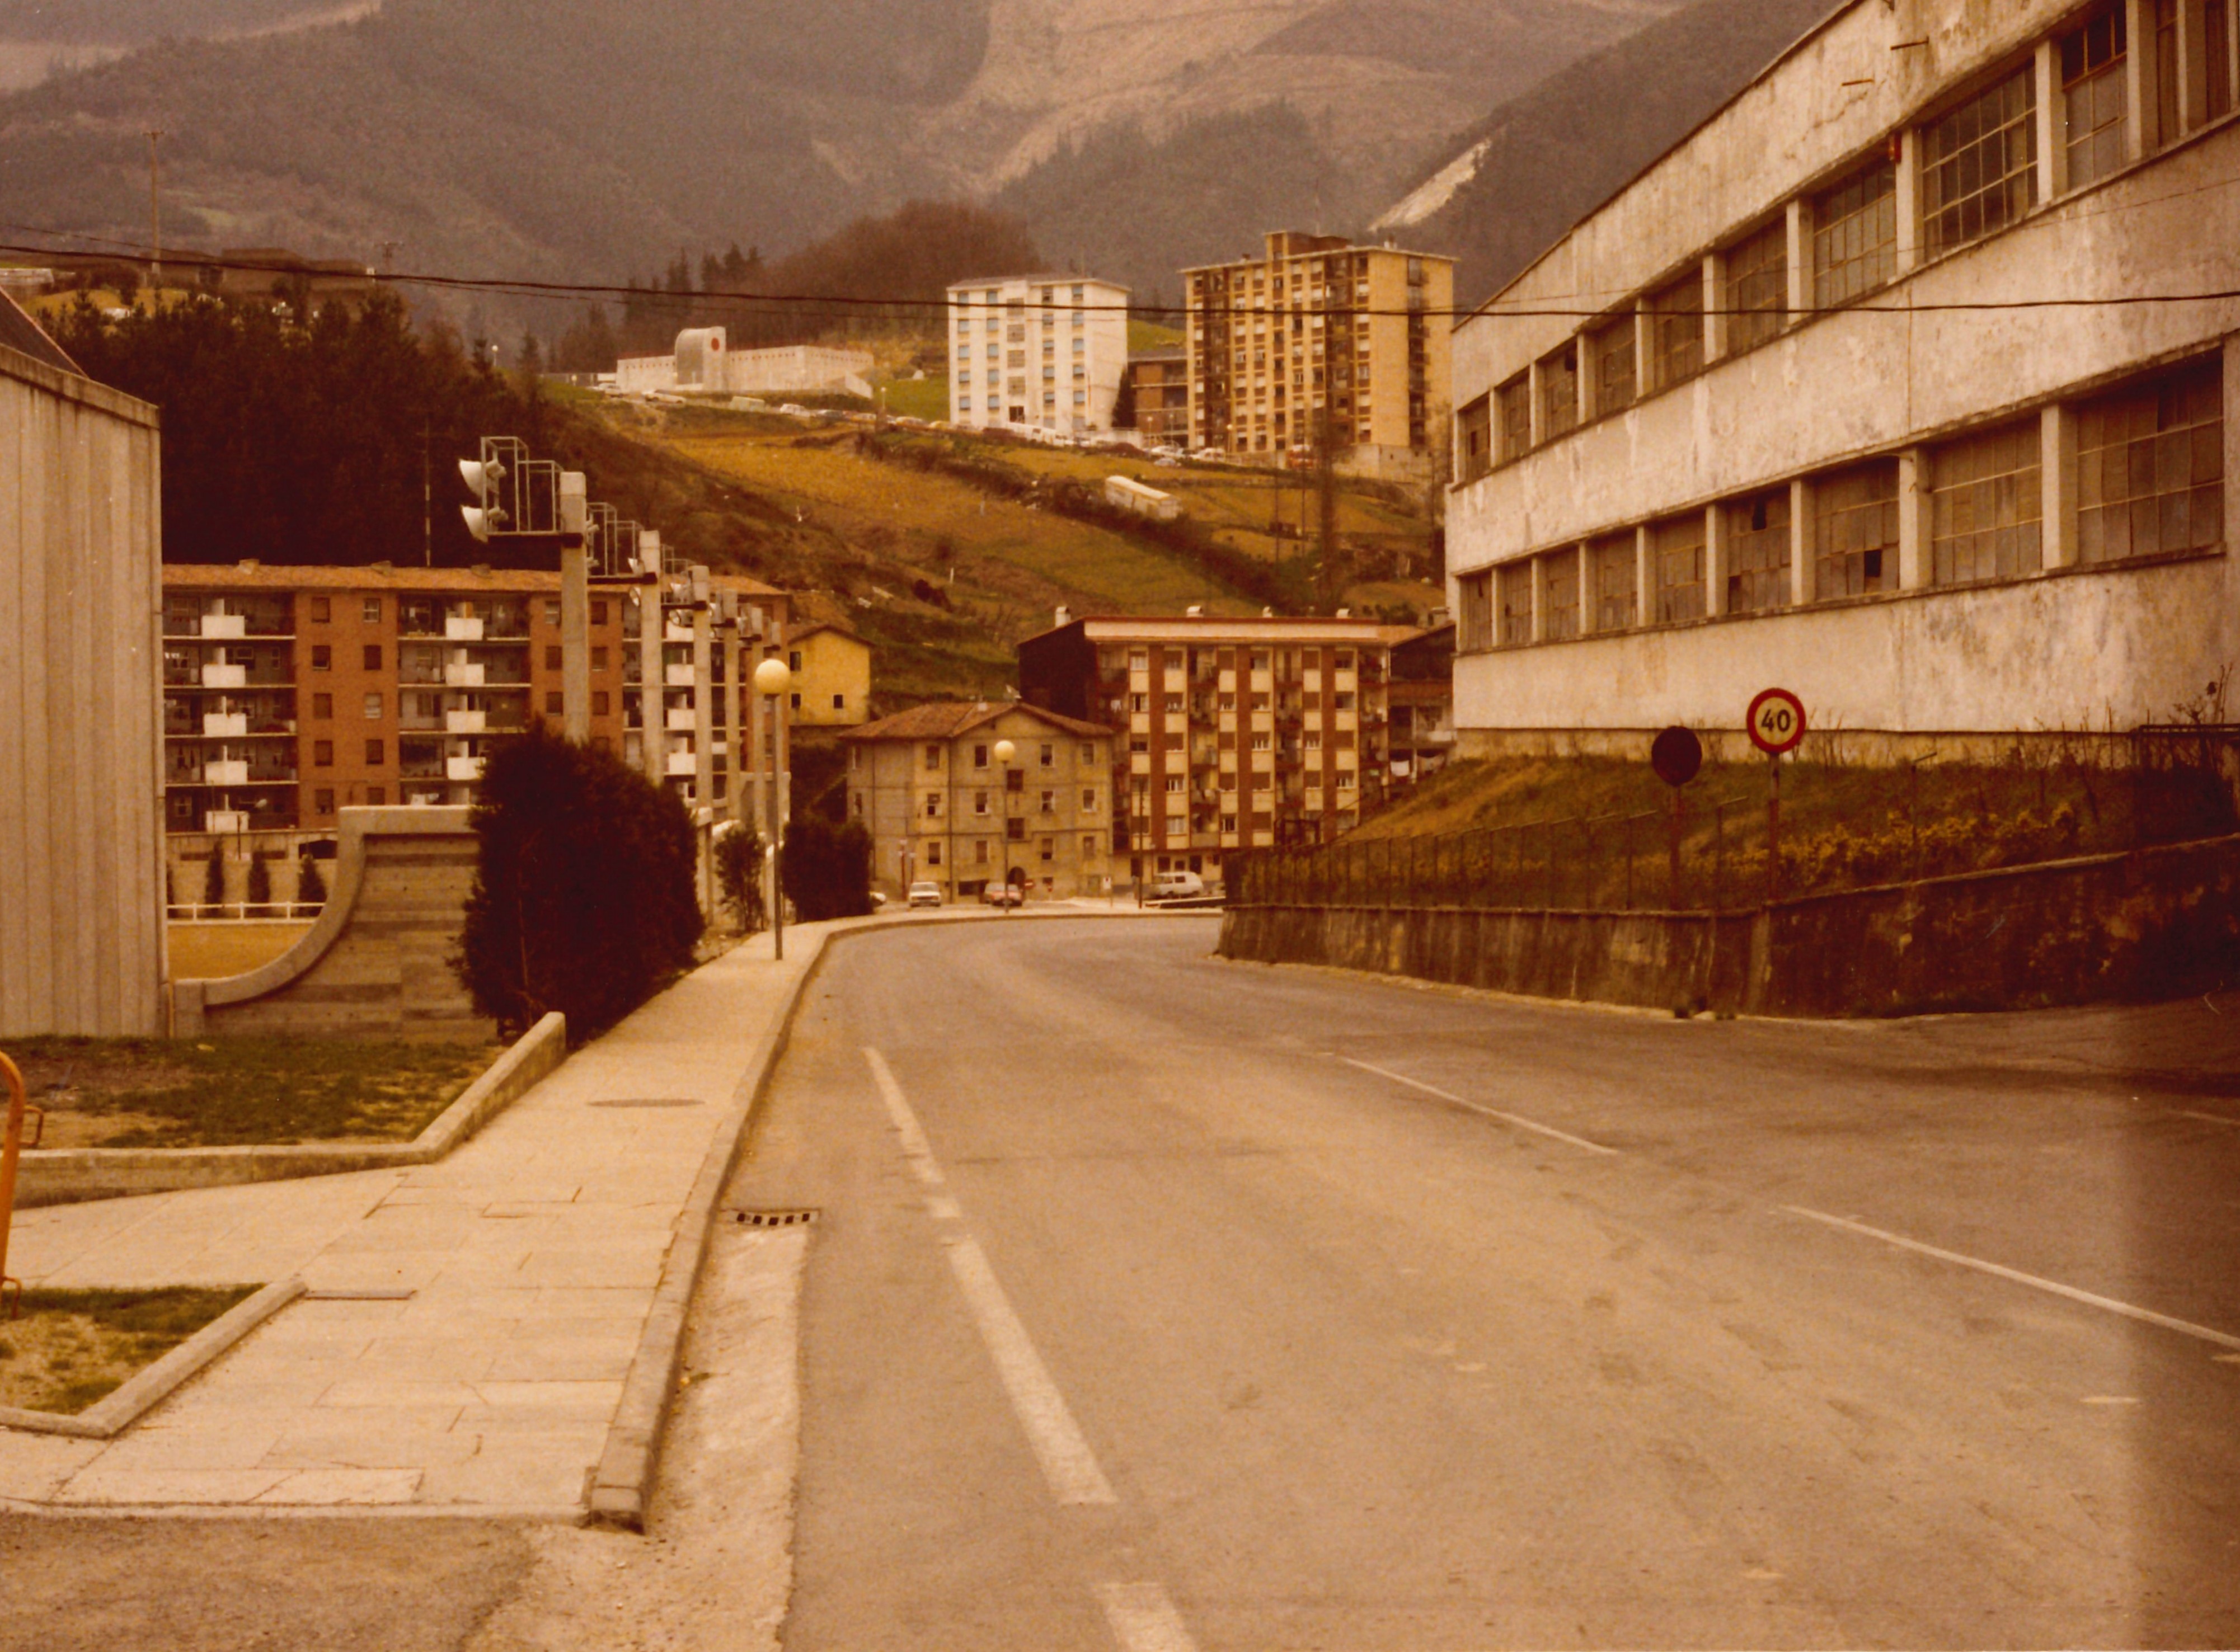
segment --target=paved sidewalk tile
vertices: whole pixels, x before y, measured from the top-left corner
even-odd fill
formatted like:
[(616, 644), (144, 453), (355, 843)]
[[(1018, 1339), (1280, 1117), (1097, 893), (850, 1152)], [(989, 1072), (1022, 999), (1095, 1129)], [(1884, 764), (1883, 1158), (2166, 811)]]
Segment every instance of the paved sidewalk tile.
[[(803, 943), (780, 966), (763, 938), (693, 974), (550, 1076), (438, 1165), (32, 1210), (18, 1216), (10, 1262), (30, 1285), (129, 1287), (189, 1282), (258, 1284), (299, 1275), (316, 1293), (290, 1305), (113, 1442), (76, 1442), (0, 1429), (0, 1499), (79, 1507), (166, 1506), (564, 1508), (582, 1506), (647, 1320), (682, 1209), (763, 1033), (806, 968)], [(652, 1109), (598, 1104), (647, 1098), (694, 1103)]]

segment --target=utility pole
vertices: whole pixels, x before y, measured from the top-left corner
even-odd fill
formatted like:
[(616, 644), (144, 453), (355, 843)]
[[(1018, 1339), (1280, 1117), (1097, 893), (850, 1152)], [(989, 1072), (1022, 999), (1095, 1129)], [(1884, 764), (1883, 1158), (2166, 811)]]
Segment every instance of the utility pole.
[(144, 132), (150, 149), (151, 217), (151, 253), (150, 286), (151, 304), (157, 303), (161, 283), (162, 226), (160, 199), (160, 143), (169, 133), (162, 129), (150, 129)]
[(1327, 403), (1317, 410), (1317, 476), (1320, 511), (1321, 561), (1326, 606), (1334, 610), (1343, 590), (1338, 565), (1337, 528), (1338, 517), (1332, 430)]

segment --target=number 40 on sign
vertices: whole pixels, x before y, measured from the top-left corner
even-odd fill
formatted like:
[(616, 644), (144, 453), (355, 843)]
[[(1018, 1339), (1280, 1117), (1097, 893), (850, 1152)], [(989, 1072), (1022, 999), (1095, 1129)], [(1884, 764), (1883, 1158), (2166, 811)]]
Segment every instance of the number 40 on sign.
[(1758, 694), (1750, 705), (1746, 723), (1750, 737), (1757, 748), (1770, 756), (1779, 756), (1795, 749), (1805, 736), (1807, 727), (1804, 709), (1797, 696), (1777, 687)]

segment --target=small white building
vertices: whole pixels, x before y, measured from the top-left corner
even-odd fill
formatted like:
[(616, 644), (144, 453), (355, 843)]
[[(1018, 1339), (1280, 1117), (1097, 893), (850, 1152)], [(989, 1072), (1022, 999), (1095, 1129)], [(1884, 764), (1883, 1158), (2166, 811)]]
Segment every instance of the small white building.
[(616, 377), (617, 389), (627, 394), (676, 393), (736, 396), (851, 394), (869, 398), (873, 393), (869, 379), (876, 361), (869, 352), (813, 345), (796, 345), (736, 351), (730, 350), (726, 328), (689, 329), (680, 333), (670, 355), (621, 358)]
[(1557, 731), (1624, 750), (1664, 724), (1737, 729), (1754, 692), (1777, 684), (1799, 694), (1817, 726), (1869, 735), (1861, 749), (1899, 755), (1981, 734), (2116, 729), (2166, 721), (2240, 655), (2240, 576), (2230, 556), (2229, 483), (2240, 448), (2240, 8), (2224, 0), (1858, 0), (1843, 6), (1455, 330), (1456, 467), (1447, 528), (1458, 626), (1455, 715), (1464, 756), (1531, 744)]
[(1128, 288), (1090, 276), (1045, 275), (978, 279), (949, 288), (950, 421), (963, 426), (1072, 435), (1108, 434), (1128, 365)]
[(1109, 476), (1104, 485), (1105, 502), (1117, 508), (1160, 522), (1177, 520), (1182, 514), (1181, 502), (1172, 495), (1123, 476)]

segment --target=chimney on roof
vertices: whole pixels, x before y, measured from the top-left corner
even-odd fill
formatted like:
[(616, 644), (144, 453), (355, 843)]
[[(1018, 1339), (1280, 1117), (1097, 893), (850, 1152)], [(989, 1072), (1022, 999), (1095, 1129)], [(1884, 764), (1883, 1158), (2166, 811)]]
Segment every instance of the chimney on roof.
[(237, 565), (239, 571), (253, 574), (258, 570), (260, 563), (257, 558), (243, 559)]
[(488, 579), (491, 576), (491, 565), (485, 563), (471, 564), (471, 572), (477, 578)]
[(1350, 608), (1342, 607), (1335, 610), (1335, 617), (1341, 620), (1352, 618)]
[(1185, 616), (1193, 618), (1203, 617), (1204, 610), (1202, 604), (1191, 604), (1185, 610)]
[(393, 572), (393, 563), (386, 560), (382, 560), (370, 564), (373, 570), (386, 574)]
[(1263, 607), (1262, 618), (1273, 618), (1275, 615), (1271, 607)]
[(1058, 605), (1055, 611), (1055, 627), (1062, 629), (1070, 624), (1073, 620), (1070, 607), (1065, 605)]

